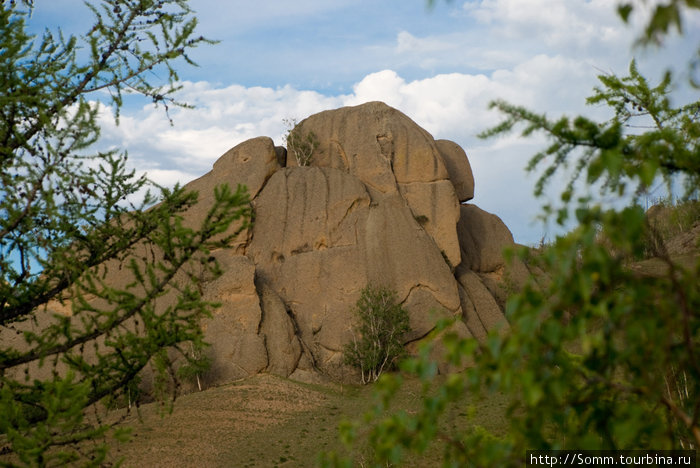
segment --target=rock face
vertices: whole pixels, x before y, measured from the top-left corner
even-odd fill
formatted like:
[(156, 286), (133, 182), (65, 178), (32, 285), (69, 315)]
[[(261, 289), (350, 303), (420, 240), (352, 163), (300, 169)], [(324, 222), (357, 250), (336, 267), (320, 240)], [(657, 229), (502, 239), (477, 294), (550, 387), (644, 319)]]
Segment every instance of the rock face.
[(447, 140), (437, 140), (436, 144), (445, 164), (450, 178), (460, 202), (465, 202), (474, 198), (474, 179), (470, 164), (466, 154), (462, 148), (454, 142)]
[(302, 136), (312, 132), (318, 139), (319, 145), (313, 156), (311, 164), (315, 166), (337, 168), (351, 174), (363, 183), (374, 200), (399, 194), (403, 198), (413, 214), (420, 221), (425, 232), (429, 234), (454, 266), (460, 263), (459, 244), (454, 226), (459, 219), (458, 199), (443, 158), (433, 137), (399, 111), (379, 102), (371, 102), (360, 106), (322, 112), (306, 119), (299, 124), (298, 130)]
[[(191, 217), (194, 222), (210, 207), (212, 187), (221, 182), (247, 185), (255, 214), (254, 226), (236, 240), (234, 248), (215, 252), (225, 271), (222, 277), (208, 284), (204, 297), (222, 303), (218, 311), (204, 325), (213, 365), (205, 381), (212, 384), (263, 372), (303, 379), (322, 377), (342, 380), (354, 376), (354, 371), (343, 364), (342, 348), (352, 338), (353, 306), (366, 284), (384, 285), (394, 290), (409, 314), (411, 331), (404, 338), (409, 350), (429, 336), (439, 318), (460, 317), (452, 331), (483, 340), (490, 329), (508, 330), (500, 299), (505, 266), (500, 250), (514, 243), (511, 233), (499, 219), (473, 205), (459, 205), (474, 197), (474, 180), (466, 153), (454, 142), (434, 138), (399, 111), (377, 101), (372, 103), (323, 112), (303, 120), (296, 129), (302, 136), (313, 133), (318, 143), (308, 166), (300, 167), (294, 157), (265, 137), (249, 140), (228, 151), (216, 162), (212, 171), (185, 187), (200, 191), (200, 200)], [(442, 351), (439, 345), (434, 348), (437, 359)]]
[[(520, 286), (529, 274), (525, 265), (516, 261), (507, 267), (501, 250), (514, 245), (512, 235), (501, 219), (471, 204), (459, 204), (474, 198), (474, 179), (466, 154), (454, 141), (437, 140), (402, 113), (378, 101), (320, 113), (303, 120), (296, 129), (302, 136), (313, 133), (318, 142), (309, 166), (300, 167), (294, 157), (266, 136), (248, 140), (227, 151), (214, 165), (212, 171), (185, 186), (199, 193), (199, 202), (184, 214), (184, 224), (198, 226), (213, 203), (216, 184), (245, 185), (252, 201), (255, 223), (237, 236), (230, 247), (212, 252), (224, 273), (204, 286), (204, 299), (221, 305), (202, 325), (212, 365), (202, 383), (211, 386), (263, 372), (304, 380), (355, 380), (356, 371), (343, 364), (342, 349), (352, 339), (355, 320), (353, 309), (362, 289), (369, 284), (392, 288), (409, 315), (411, 330), (403, 338), (409, 352), (426, 340), (434, 340), (433, 356), (439, 361), (444, 349), (434, 331), (439, 318), (458, 317), (450, 332), (484, 341), (491, 330), (508, 331), (508, 323), (502, 311), (509, 291)], [(443, 360), (438, 366), (441, 372), (452, 371)], [(159, 304), (164, 308), (173, 298), (163, 297)], [(122, 275), (114, 281), (131, 281)]]

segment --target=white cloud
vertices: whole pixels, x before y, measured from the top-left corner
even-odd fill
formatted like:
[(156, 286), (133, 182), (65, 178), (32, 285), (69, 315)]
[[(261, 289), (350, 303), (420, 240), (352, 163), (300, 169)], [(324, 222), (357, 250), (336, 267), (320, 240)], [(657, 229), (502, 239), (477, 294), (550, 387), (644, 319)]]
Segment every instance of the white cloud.
[(572, 48), (583, 50), (603, 44), (629, 47), (629, 34), (626, 34), (615, 12), (618, 2), (613, 0), (480, 0), (465, 2), (464, 7), (465, 11), (479, 22), (494, 26), (501, 35), (514, 39), (537, 40), (550, 47), (559, 48)]
[(406, 31), (400, 31), (397, 36), (397, 47), (396, 51), (399, 53), (409, 53), (414, 54), (433, 53), (453, 48), (453, 44), (441, 40), (435, 37), (423, 38), (419, 38)]
[(386, 70), (368, 75), (353, 87), (353, 93), (345, 98), (344, 104), (353, 105), (374, 100), (380, 100), (401, 110), (419, 123), (432, 133), (468, 140), (478, 133), (498, 122), (498, 114), (487, 109), (489, 102), (495, 99), (501, 99), (539, 111), (554, 114), (586, 111), (584, 106), (585, 100), (596, 80), (597, 72), (591, 65), (559, 56), (553, 57), (538, 55), (511, 69), (499, 69), (490, 75), (454, 73), (437, 75), (429, 78), (407, 82), (394, 71)]
[(400, 67), (411, 66), (430, 71), (447, 67), (453, 70), (491, 70), (502, 67), (509, 67), (527, 58), (520, 50), (494, 47), (484, 42), (478, 31), (465, 27), (465, 31), (431, 34), (420, 37), (404, 30), (398, 33), (393, 48), (377, 48), (385, 61), (393, 57), (389, 66), (394, 68), (396, 64)]
[(374, 100), (381, 100), (405, 113), (434, 135), (447, 134), (468, 138), (477, 133), (485, 127), (496, 122), (494, 113), (487, 110), (488, 101), (497, 97), (512, 98), (512, 94), (504, 87), (483, 75), (450, 74), (440, 75), (422, 80), (407, 82), (393, 71), (387, 70), (367, 76), (353, 88), (353, 94), (346, 99), (345, 104), (353, 105)]
[(111, 111), (103, 106), (100, 121), (102, 132), (101, 147), (124, 148), (129, 152), (130, 163), (140, 172), (146, 172), (161, 184), (172, 185), (176, 182), (185, 183), (207, 172), (218, 158), (230, 148), (248, 139), (263, 135), (272, 137), (277, 144), (282, 144), (282, 136), (285, 130), (283, 118), (302, 118), (319, 111), (341, 106), (341, 99), (337, 97), (327, 97), (312, 91), (299, 91), (287, 86), (279, 89), (256, 87), (247, 88), (239, 85), (217, 88), (206, 82), (184, 82), (179, 100), (195, 105), (195, 109), (171, 109), (170, 115), (175, 126), (171, 126), (163, 109), (149, 106), (134, 110), (122, 109), (119, 126), (115, 125)]

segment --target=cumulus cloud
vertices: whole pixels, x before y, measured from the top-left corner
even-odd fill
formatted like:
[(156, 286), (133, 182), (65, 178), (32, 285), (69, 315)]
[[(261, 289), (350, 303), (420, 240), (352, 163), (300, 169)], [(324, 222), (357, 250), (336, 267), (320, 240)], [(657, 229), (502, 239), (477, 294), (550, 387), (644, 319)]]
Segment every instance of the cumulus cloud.
[(432, 53), (453, 48), (451, 43), (442, 41), (436, 38), (421, 39), (406, 31), (402, 31), (398, 33), (397, 40), (397, 52), (402, 53), (423, 53), (428, 52)]
[(559, 56), (538, 55), (511, 69), (499, 69), (489, 74), (469, 74), (459, 73), (441, 74), (429, 78), (407, 82), (393, 70), (386, 70), (368, 75), (353, 87), (353, 93), (344, 98), (344, 104), (351, 105), (374, 100), (381, 100), (403, 111), (432, 133), (445, 135), (470, 142), (476, 134), (497, 123), (499, 118), (495, 112), (488, 110), (489, 101), (501, 99), (539, 111), (552, 113), (592, 112), (584, 108), (585, 99), (596, 80), (597, 70), (588, 64)]
[(466, 2), (463, 7), (468, 14), (480, 22), (495, 26), (498, 33), (511, 39), (535, 40), (544, 46), (558, 48), (568, 48), (580, 50), (590, 50), (590, 48), (603, 45), (628, 48), (630, 36), (620, 26), (620, 22), (614, 11), (618, 2), (609, 0), (572, 1), (568, 0), (479, 0)]
[(327, 97), (312, 91), (297, 90), (288, 86), (277, 89), (257, 87), (248, 88), (237, 85), (218, 88), (206, 82), (184, 82), (179, 99), (195, 106), (194, 109), (171, 109), (172, 127), (164, 110), (150, 105), (137, 109), (123, 109), (118, 126), (110, 109), (103, 107), (100, 119), (102, 130), (101, 145), (110, 148), (124, 148), (129, 152), (130, 162), (139, 171), (158, 175), (158, 182), (167, 185), (186, 182), (207, 172), (218, 157), (237, 144), (251, 138), (263, 135), (272, 137), (277, 144), (282, 144), (282, 137), (285, 130), (283, 119), (294, 118), (300, 119), (320, 110), (338, 107), (342, 101), (337, 97)]

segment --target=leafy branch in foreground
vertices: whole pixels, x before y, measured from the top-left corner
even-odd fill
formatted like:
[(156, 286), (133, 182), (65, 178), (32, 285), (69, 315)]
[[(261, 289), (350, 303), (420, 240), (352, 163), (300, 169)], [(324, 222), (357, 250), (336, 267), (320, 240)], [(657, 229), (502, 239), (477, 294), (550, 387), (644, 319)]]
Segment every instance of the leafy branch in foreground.
[[(634, 183), (638, 195), (649, 189), (659, 175), (669, 182), (673, 175), (683, 174), (687, 196), (696, 189), (700, 181), (699, 137), (700, 131), (698, 103), (690, 103), (679, 108), (673, 108), (668, 98), (671, 79), (670, 73), (666, 74), (660, 84), (652, 88), (644, 77), (640, 75), (633, 60), (630, 65), (630, 75), (621, 79), (613, 75), (600, 75), (599, 79), (604, 87), (595, 89), (595, 94), (587, 99), (588, 104), (606, 104), (614, 110), (615, 116), (608, 122), (601, 124), (581, 116), (571, 120), (567, 116), (554, 121), (521, 107), (497, 100), (490, 105), (506, 116), (501, 124), (480, 134), (483, 139), (512, 131), (516, 125), (524, 125), (521, 136), (526, 137), (537, 131), (543, 133), (552, 141), (547, 148), (533, 156), (526, 168), (532, 172), (542, 164), (547, 164), (535, 186), (535, 194), (539, 196), (556, 172), (573, 166), (568, 184), (561, 195), (562, 201), (568, 204), (574, 192), (574, 183), (584, 176), (588, 185), (603, 182), (603, 189), (620, 196), (626, 193), (629, 184)], [(644, 132), (630, 132), (642, 128)]]
[[(250, 219), (250, 207), (245, 188), (216, 187), (211, 208), (199, 227), (185, 225), (182, 214), (196, 204), (197, 196), (178, 187), (172, 190), (160, 189), (158, 197), (144, 191), (158, 187), (128, 169), (126, 153), (91, 151), (99, 136), (98, 115), (102, 105), (88, 97), (106, 91), (118, 117), (124, 92), (135, 92), (166, 108), (177, 103), (171, 95), (178, 87), (174, 64), (181, 59), (191, 63), (187, 53), (194, 47), (211, 41), (195, 35), (196, 19), (185, 0), (104, 0), (87, 3), (95, 20), (84, 35), (77, 37), (47, 30), (40, 38), (26, 32), (33, 2), (0, 1), (0, 415), (0, 464), (41, 466), (74, 463), (98, 465), (106, 461), (108, 445), (98, 441), (110, 431), (111, 425), (85, 411), (106, 398), (116, 401), (123, 395), (134, 400), (142, 370), (151, 361), (157, 380), (176, 383), (174, 365), (198, 364), (195, 358), (204, 345), (199, 322), (215, 305), (202, 299), (201, 282), (220, 273), (214, 250), (224, 247)], [(155, 86), (152, 71), (166, 71), (167, 85)], [(130, 200), (143, 198), (138, 206)]]
[[(684, 10), (700, 9), (700, 3), (696, 0), (669, 0), (664, 2), (653, 5), (646, 26), (642, 35), (638, 38), (638, 42), (645, 45), (652, 44), (661, 44), (664, 37), (668, 35), (674, 27), (681, 35), (684, 31), (683, 18)], [(622, 1), (618, 3), (617, 13), (625, 23), (628, 23), (632, 15), (635, 11), (644, 8), (636, 8), (636, 4), (641, 3), (638, 1)]]

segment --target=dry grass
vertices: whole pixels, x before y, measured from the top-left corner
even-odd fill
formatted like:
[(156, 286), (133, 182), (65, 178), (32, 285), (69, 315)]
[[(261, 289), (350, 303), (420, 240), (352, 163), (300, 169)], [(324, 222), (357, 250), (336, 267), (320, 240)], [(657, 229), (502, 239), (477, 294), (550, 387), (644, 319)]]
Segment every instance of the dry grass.
[[(357, 420), (374, 405), (372, 386), (308, 385), (269, 375), (259, 375), (240, 382), (183, 396), (177, 400), (172, 414), (160, 416), (157, 404), (144, 405), (141, 409), (141, 421), (134, 415), (124, 423), (134, 428), (133, 439), (126, 443), (114, 444), (111, 452), (114, 460), (122, 458), (124, 467), (303, 467), (316, 466), (320, 451), (343, 450), (338, 438), (337, 426), (343, 420)], [(477, 404), (473, 423), (466, 418), (471, 402), (467, 399), (448, 411), (444, 423), (444, 430), (463, 428), (465, 424), (480, 424), (494, 431), (503, 426), (506, 401), (498, 394)], [(394, 401), (394, 406), (410, 412), (418, 410), (420, 402), (420, 383), (416, 380), (407, 380)], [(431, 466), (436, 463), (441, 453), (440, 447), (435, 447), (422, 457), (409, 460), (406, 466)], [(368, 455), (361, 443), (353, 454), (357, 461), (368, 460)]]

